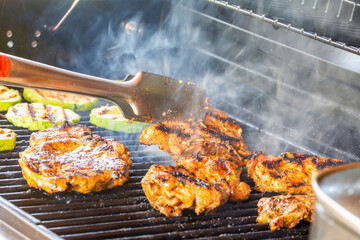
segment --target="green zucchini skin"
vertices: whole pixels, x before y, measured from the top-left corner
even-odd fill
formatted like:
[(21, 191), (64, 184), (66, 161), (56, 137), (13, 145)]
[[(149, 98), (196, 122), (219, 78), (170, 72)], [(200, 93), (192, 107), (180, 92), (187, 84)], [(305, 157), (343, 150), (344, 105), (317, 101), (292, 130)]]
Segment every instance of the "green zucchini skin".
[(148, 126), (152, 124), (143, 122), (136, 121), (132, 121), (124, 118), (120, 109), (116, 106), (104, 106), (92, 109), (90, 116), (90, 123), (102, 128), (108, 129), (113, 131), (129, 133), (140, 133)]
[(69, 109), (64, 109), (60, 106), (46, 105), (39, 103), (19, 103), (9, 108), (9, 109), (5, 116), (6, 116), (7, 120), (16, 126), (26, 128), (32, 131), (39, 130), (43, 130), (54, 126), (59, 125), (66, 121), (70, 123), (78, 123), (80, 120), (80, 116), (71, 110)]
[(10, 89), (4, 86), (1, 86), (0, 84), (0, 90), (1, 94), (5, 94), (5, 92), (8, 92), (15, 96), (9, 99), (0, 100), (0, 112), (5, 111), (6, 111), (12, 106), (20, 102), (21, 102), (21, 97), (18, 91), (13, 89)]
[(42, 103), (48, 105), (61, 106), (61, 107), (75, 111), (86, 111), (90, 110), (95, 107), (98, 103), (99, 100), (96, 98), (92, 98), (81, 103), (76, 103), (76, 99), (75, 98), (80, 98), (83, 96), (78, 95), (74, 95), (74, 98), (70, 101), (63, 101), (59, 99), (55, 98), (59, 92), (53, 91), (54, 93), (53, 98), (45, 98), (38, 92), (35, 89), (25, 88), (24, 87), (23, 96), (27, 101), (32, 102), (37, 102)]
[(0, 128), (0, 151), (9, 151), (14, 149), (16, 144), (16, 133), (9, 129), (4, 129)]

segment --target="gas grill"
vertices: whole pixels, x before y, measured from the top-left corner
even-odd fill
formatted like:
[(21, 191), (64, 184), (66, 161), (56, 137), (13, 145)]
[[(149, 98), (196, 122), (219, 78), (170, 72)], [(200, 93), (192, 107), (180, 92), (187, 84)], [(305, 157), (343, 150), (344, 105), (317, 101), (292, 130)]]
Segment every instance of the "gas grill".
[[(252, 1), (144, 1), (40, 1), (0, 1), (0, 51), (71, 70), (112, 79), (118, 79), (140, 71), (148, 71), (194, 82), (204, 87), (209, 97), (209, 102), (238, 121), (243, 128), (244, 140), (251, 150), (277, 155), (286, 151), (316, 154), (351, 162), (360, 160), (359, 136), (360, 100), (360, 66), (359, 3), (345, 0), (333, 1), (326, 0)], [(93, 127), (94, 133), (121, 141), (131, 153), (132, 164), (129, 181), (121, 187), (92, 194), (66, 193), (48, 194), (43, 191), (29, 188), (22, 176), (18, 161), (19, 153), (28, 147), (31, 131), (15, 127), (5, 119), (0, 119), (0, 127), (13, 129), (17, 134), (17, 145), (13, 151), (0, 153), (0, 234), (18, 239), (171, 239), (308, 239), (310, 224), (302, 222), (293, 229), (270, 231), (267, 225), (257, 223), (257, 201), (262, 197), (272, 195), (256, 192), (252, 181), (247, 178), (245, 170), (241, 178), (253, 188), (250, 198), (247, 202), (228, 203), (211, 213), (198, 216), (191, 211), (185, 211), (182, 217), (166, 217), (151, 207), (142, 190), (140, 181), (152, 164), (174, 165), (172, 158), (157, 148), (140, 145), (138, 134), (126, 134), (94, 127), (89, 123), (89, 112), (82, 112), (81, 124)], [(72, 11), (63, 18), (73, 3)]]

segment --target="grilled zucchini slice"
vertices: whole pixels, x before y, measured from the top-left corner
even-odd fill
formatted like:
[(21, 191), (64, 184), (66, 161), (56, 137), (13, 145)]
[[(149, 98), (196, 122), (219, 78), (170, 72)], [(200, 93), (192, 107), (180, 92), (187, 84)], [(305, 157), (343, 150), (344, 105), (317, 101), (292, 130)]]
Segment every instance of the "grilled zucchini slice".
[(5, 116), (12, 123), (16, 126), (26, 128), (30, 130), (43, 130), (54, 126), (55, 125), (59, 125), (66, 121), (70, 123), (76, 123), (80, 121), (80, 116), (71, 110), (69, 109), (65, 109), (60, 106), (49, 105), (45, 105), (42, 103), (19, 103), (14, 106), (10, 107), (8, 111)]
[(125, 119), (120, 109), (116, 106), (104, 106), (93, 109), (90, 114), (90, 122), (96, 126), (111, 130), (120, 132), (133, 133), (139, 133), (143, 131), (143, 129), (150, 125), (149, 123), (142, 122)]
[(4, 111), (8, 110), (8, 108), (20, 102), (21, 102), (21, 97), (18, 91), (13, 89), (10, 89), (4, 86), (0, 85), (0, 111)]
[(16, 140), (16, 133), (11, 130), (12, 129), (0, 128), (0, 151), (5, 151), (12, 150), (15, 148)]
[(86, 111), (91, 109), (97, 105), (99, 99), (95, 98), (62, 92), (45, 90), (38, 89), (34, 89), (24, 88), (23, 95), (26, 100), (30, 102), (37, 102), (51, 105), (60, 106), (64, 108), (70, 109), (74, 111)]

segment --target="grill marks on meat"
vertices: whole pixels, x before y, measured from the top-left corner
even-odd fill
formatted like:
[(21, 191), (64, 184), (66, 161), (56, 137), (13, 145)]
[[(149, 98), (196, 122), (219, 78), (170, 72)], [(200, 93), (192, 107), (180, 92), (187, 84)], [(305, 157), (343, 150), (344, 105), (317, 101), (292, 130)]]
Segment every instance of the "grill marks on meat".
[(224, 135), (228, 136), (232, 136), (236, 138), (242, 139), (242, 129), (235, 120), (231, 118), (226, 114), (219, 110), (215, 109), (210, 106), (209, 105), (206, 111), (206, 115), (204, 120), (204, 124), (211, 130), (222, 133)]
[(194, 208), (195, 212), (198, 214), (204, 211), (208, 212), (223, 204), (226, 200), (221, 192), (221, 188), (217, 185), (211, 184), (205, 181), (195, 178), (193, 174), (181, 166), (170, 166), (152, 165), (147, 173), (141, 181), (143, 189), (150, 203), (154, 208), (167, 216), (181, 216), (183, 209)]
[(211, 156), (215, 156), (232, 161), (239, 166), (244, 166), (244, 159), (248, 158), (251, 154), (242, 137), (242, 129), (236, 122), (227, 115), (221, 111), (208, 106), (205, 118), (203, 122), (166, 121), (147, 127), (140, 136), (140, 143), (148, 145), (159, 145), (160, 149), (171, 154), (175, 161), (181, 158), (194, 154), (199, 154)]
[(260, 223), (269, 223), (271, 231), (281, 228), (292, 228), (298, 224), (301, 220), (312, 222), (314, 218), (314, 211), (315, 197), (312, 190), (311, 183), (313, 176), (321, 170), (343, 163), (341, 160), (327, 158), (318, 156), (287, 152), (277, 157), (271, 156), (267, 156), (263, 153), (254, 154), (251, 159), (247, 161), (246, 165), (249, 177), (253, 179), (255, 183), (255, 189), (262, 192), (276, 192), (296, 195), (281, 195), (268, 198), (261, 198), (258, 203), (258, 216), (257, 221)]
[(258, 214), (257, 221), (260, 223), (269, 223), (271, 230), (276, 230), (282, 228), (293, 228), (302, 220), (313, 222), (315, 213), (314, 214), (315, 196), (313, 195), (280, 195), (278, 196), (261, 198), (258, 203)]
[(232, 162), (228, 161), (212, 156), (206, 156), (197, 155), (181, 159), (177, 162), (178, 166), (169, 166), (153, 165), (141, 181), (143, 189), (151, 205), (156, 209), (167, 216), (181, 216), (183, 209), (194, 209), (197, 214), (211, 211), (224, 204), (235, 191), (242, 192), (242, 199), (247, 199), (250, 193), (250, 187), (246, 184), (242, 186), (240, 191), (238, 189), (241, 171), (237, 165)]
[[(251, 155), (251, 151), (247, 148), (242, 137), (242, 129), (234, 120), (224, 113), (208, 105), (204, 122), (165, 121), (146, 128), (140, 136), (140, 143), (150, 145), (158, 144), (160, 149), (170, 154), (179, 166), (173, 167), (165, 167), (157, 165), (152, 166), (149, 171), (142, 180), (142, 186), (147, 197), (152, 206), (167, 216), (180, 216), (184, 209), (191, 208), (198, 214), (204, 211), (208, 212), (225, 203), (229, 198), (233, 201), (247, 200), (250, 193), (250, 187), (245, 183), (240, 183), (240, 176), (245, 159)], [(191, 176), (192, 180), (184, 181), (184, 176), (178, 174), (179, 171), (187, 176)], [(208, 184), (199, 186), (198, 182)]]
[(67, 138), (75, 140), (75, 139), (82, 140), (91, 139), (93, 136), (90, 129), (86, 127), (80, 125), (68, 123), (64, 123), (64, 124), (59, 125), (52, 128), (32, 133), (30, 137), (30, 146), (35, 146), (40, 145), (45, 142), (52, 140), (58, 140), (62, 138)]
[(263, 153), (254, 154), (251, 159), (247, 161), (246, 165), (248, 172), (248, 176), (254, 180), (255, 184), (255, 189), (261, 192), (275, 192), (293, 194), (308, 194), (312, 192), (311, 182), (313, 176), (321, 170), (327, 168), (343, 163), (341, 160), (333, 159), (317, 156), (295, 153), (286, 152), (277, 157), (271, 156), (267, 156)]
[[(314, 217), (314, 210), (315, 198), (312, 192), (311, 182), (313, 176), (321, 170), (343, 163), (341, 160), (333, 159), (310, 155), (286, 152), (277, 157), (273, 156), (268, 156), (262, 153), (252, 154), (246, 146), (242, 137), (242, 129), (236, 122), (224, 113), (208, 106), (204, 122), (165, 121), (146, 128), (140, 138), (141, 143), (149, 145), (157, 144), (164, 151), (169, 152), (179, 166), (168, 167), (153, 165), (142, 181), (142, 186), (149, 201), (153, 207), (167, 216), (180, 216), (184, 209), (191, 208), (198, 214), (204, 211), (208, 212), (225, 203), (228, 199), (236, 201), (249, 199), (250, 188), (246, 183), (240, 182), (241, 166), (246, 165), (248, 176), (255, 181), (255, 189), (261, 192), (275, 192), (294, 195), (282, 195), (260, 199), (258, 203), (258, 215), (257, 222), (262, 223), (269, 223), (271, 231), (281, 228), (291, 228), (295, 226), (302, 220), (312, 222)], [(185, 157), (191, 154), (196, 154), (191, 157)], [(198, 184), (206, 182), (209, 184)]]
[(129, 177), (129, 169), (132, 163), (129, 157), (131, 153), (128, 153), (126, 147), (112, 139), (105, 139), (91, 133), (90, 129), (77, 125), (64, 124), (53, 128), (33, 133), (30, 139), (30, 146), (24, 152), (20, 153), (20, 158), (19, 163), (22, 169), (24, 177), (31, 187), (39, 188), (51, 193), (65, 191), (77, 191), (83, 193), (95, 192), (121, 185), (126, 182)]
[(230, 161), (219, 158), (215, 156), (194, 155), (189, 157), (184, 158), (176, 162), (180, 166), (184, 167), (188, 170), (194, 173), (197, 177), (213, 184), (218, 184), (222, 189), (224, 194), (228, 197), (233, 201), (242, 201), (247, 200), (250, 194), (250, 187), (246, 183), (240, 182), (240, 177), (242, 169), (234, 163)]
[(198, 155), (194, 155), (194, 156), (181, 159), (176, 163), (183, 167), (192, 172), (199, 178), (212, 183), (219, 183), (225, 179), (226, 185), (232, 185), (230, 186), (236, 185), (239, 181), (241, 170), (238, 170), (238, 166), (232, 162), (217, 158), (218, 157), (210, 156)]

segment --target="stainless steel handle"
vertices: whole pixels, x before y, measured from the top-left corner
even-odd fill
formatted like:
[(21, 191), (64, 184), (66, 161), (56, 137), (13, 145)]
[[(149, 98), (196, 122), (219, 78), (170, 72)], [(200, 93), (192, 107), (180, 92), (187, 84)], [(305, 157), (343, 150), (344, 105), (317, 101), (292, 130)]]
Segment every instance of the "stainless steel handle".
[(116, 103), (122, 110), (125, 118), (137, 120), (162, 120), (180, 116), (187, 119), (198, 119), (204, 117), (204, 108), (206, 100), (206, 95), (203, 89), (189, 82), (173, 79), (168, 77), (150, 73), (142, 72), (137, 73), (134, 77), (127, 81), (113, 81), (106, 79), (73, 72), (36, 62), (5, 54), (0, 53), (0, 81), (6, 85), (64, 91), (69, 92), (88, 95), (107, 99)]
[(6, 56), (10, 61), (10, 70), (7, 77), (0, 78), (1, 82), (11, 86), (36, 88), (65, 91), (80, 94), (90, 95), (96, 97), (106, 98), (111, 100), (111, 97), (131, 98), (131, 84), (128, 82), (117, 82), (102, 78), (91, 76), (70, 71), (25, 59), (0, 53), (0, 56)]

